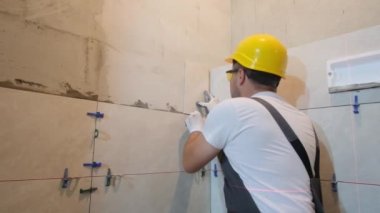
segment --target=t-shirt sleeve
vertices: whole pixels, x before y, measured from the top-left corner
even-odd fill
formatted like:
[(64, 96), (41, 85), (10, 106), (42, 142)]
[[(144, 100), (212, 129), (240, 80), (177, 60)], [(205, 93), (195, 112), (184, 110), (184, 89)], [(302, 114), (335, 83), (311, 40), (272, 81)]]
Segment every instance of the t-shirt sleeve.
[(207, 142), (211, 145), (218, 149), (223, 149), (231, 139), (233, 137), (232, 133), (236, 127), (237, 121), (236, 123), (237, 118), (233, 104), (230, 99), (222, 102), (216, 106), (214, 108), (208, 115), (202, 132)]

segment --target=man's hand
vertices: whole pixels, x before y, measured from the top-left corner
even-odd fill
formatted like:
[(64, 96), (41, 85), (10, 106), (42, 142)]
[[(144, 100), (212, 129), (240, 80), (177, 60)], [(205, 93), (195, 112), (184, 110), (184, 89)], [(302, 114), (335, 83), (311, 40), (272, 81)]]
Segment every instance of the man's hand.
[(209, 113), (220, 101), (219, 100), (219, 99), (211, 95), (211, 98), (209, 102), (197, 102), (197, 104), (203, 107), (206, 107)]
[(201, 113), (197, 111), (195, 111), (191, 113), (190, 114), (186, 119), (185, 122), (187, 128), (190, 133), (197, 131), (202, 131), (204, 123), (204, 118), (203, 120)]

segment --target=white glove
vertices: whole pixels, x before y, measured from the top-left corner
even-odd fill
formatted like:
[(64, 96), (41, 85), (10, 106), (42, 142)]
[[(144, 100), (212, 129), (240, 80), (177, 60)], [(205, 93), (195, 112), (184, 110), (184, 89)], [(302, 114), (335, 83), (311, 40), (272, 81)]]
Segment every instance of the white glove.
[(204, 123), (204, 120), (202, 116), (199, 111), (195, 111), (191, 113), (190, 114), (187, 118), (186, 117), (185, 124), (187, 128), (190, 133), (197, 131), (202, 131)]
[(208, 109), (208, 113), (209, 112), (220, 102), (219, 99), (211, 95), (211, 98), (209, 102), (197, 102), (198, 105), (205, 107)]

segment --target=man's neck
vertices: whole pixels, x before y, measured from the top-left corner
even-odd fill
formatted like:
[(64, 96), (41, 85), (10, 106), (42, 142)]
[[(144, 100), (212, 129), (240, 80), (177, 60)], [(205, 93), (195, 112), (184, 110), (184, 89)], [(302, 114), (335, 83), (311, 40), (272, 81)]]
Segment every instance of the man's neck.
[(276, 93), (276, 89), (275, 89), (272, 87), (260, 85), (251, 85), (251, 86), (241, 93), (241, 97), (251, 97), (257, 93), (262, 92), (272, 92)]

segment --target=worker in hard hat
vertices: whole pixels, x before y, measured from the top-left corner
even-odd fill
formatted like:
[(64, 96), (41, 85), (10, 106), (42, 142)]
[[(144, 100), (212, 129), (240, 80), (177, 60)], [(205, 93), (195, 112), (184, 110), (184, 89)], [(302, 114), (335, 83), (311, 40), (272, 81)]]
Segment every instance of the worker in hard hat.
[(232, 98), (215, 105), (216, 101), (212, 100), (204, 105), (208, 107), (210, 112), (205, 121), (199, 112), (194, 112), (189, 115), (185, 122), (190, 134), (184, 148), (183, 157), (183, 164), (185, 171), (191, 173), (197, 171), (218, 155), (222, 156), (220, 160), (225, 179), (224, 193), (226, 205), (228, 212), (246, 213), (257, 212), (300, 212), (305, 213), (314, 211), (313, 195), (310, 189), (310, 178), (307, 170), (297, 153), (274, 118), (264, 105), (255, 99), (262, 100), (275, 108), (287, 122), (298, 138), (304, 148), (304, 152), (314, 167), (318, 147), (315, 133), (311, 119), (303, 113), (283, 100), (276, 92), (280, 80), (284, 77), (287, 63), (287, 50), (279, 40), (272, 35), (264, 34), (258, 34), (247, 37), (240, 42), (235, 52), (225, 60), (232, 64), (232, 69), (226, 72), (227, 78), (230, 82), (230, 92)]

